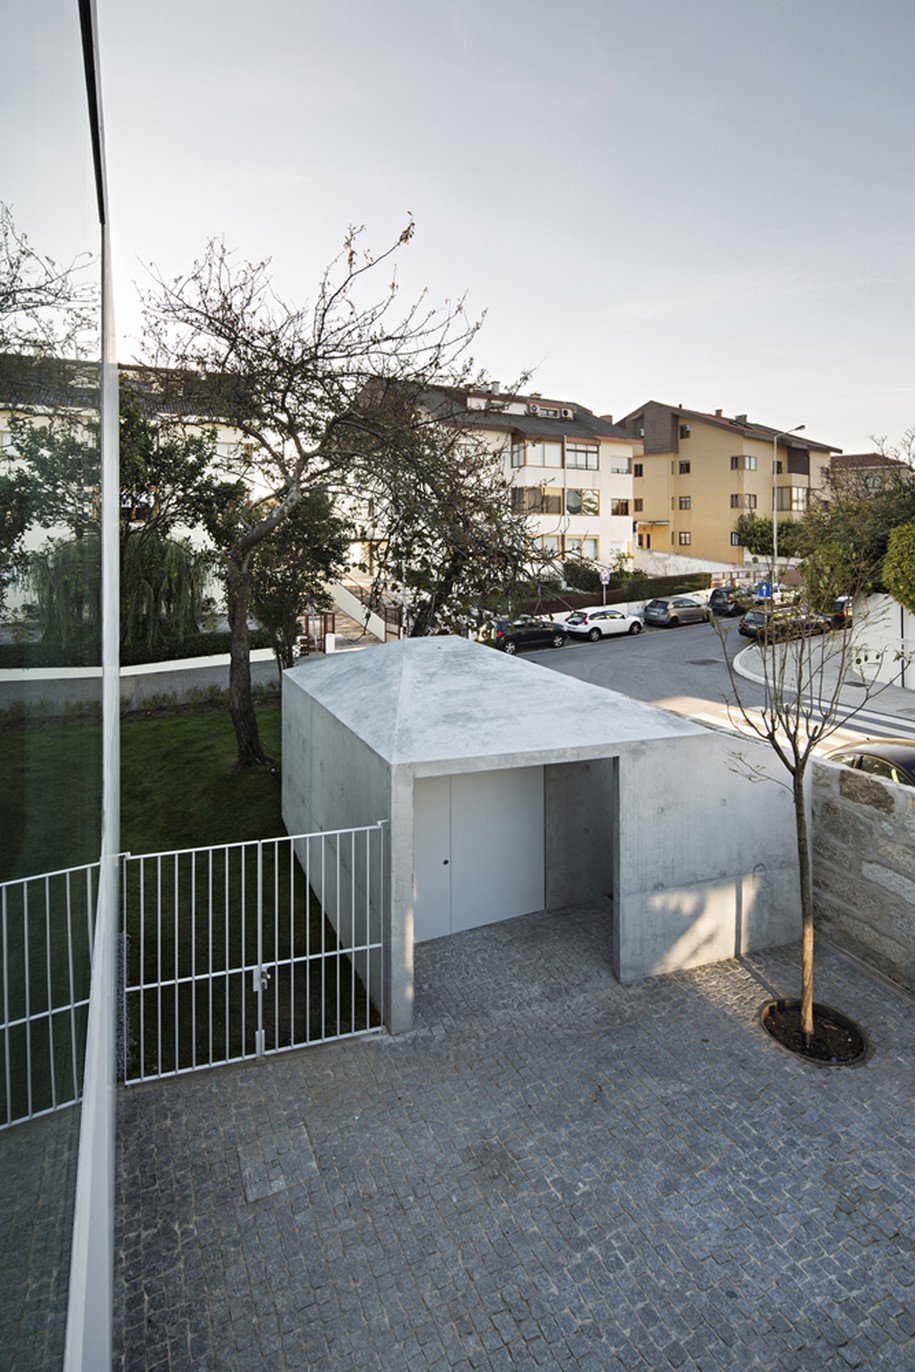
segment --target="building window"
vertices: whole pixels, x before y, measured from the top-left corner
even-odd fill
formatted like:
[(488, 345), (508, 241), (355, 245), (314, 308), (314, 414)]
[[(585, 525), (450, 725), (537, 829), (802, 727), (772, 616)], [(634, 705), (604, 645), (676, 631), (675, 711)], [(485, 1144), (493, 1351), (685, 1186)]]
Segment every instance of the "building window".
[(691, 497), (687, 496), (681, 496), (679, 499), (679, 510), (687, 510), (691, 509)]
[(643, 463), (638, 462), (633, 465), (633, 475), (635, 478), (639, 478), (643, 477)]
[(511, 446), (511, 464), (512, 468), (519, 468), (525, 466), (525, 446), (523, 442), (513, 442)]
[(679, 437), (682, 439), (686, 439), (690, 437), (691, 430), (689, 424), (684, 423), (679, 426)]
[(561, 541), (558, 535), (543, 535), (533, 537), (530, 541), (531, 546), (534, 550), (549, 556), (558, 556), (561, 551)]
[(593, 560), (598, 559), (599, 542), (596, 537), (575, 537), (565, 536), (565, 550), (568, 555)]
[(730, 540), (731, 546), (737, 547), (741, 546), (740, 541), (740, 537), (736, 532), (732, 532), (730, 536)]
[(591, 470), (599, 470), (599, 450), (597, 444), (575, 443), (567, 443), (565, 451), (565, 464), (567, 468)]
[(777, 491), (777, 507), (779, 511), (801, 513), (807, 510), (808, 506), (809, 490), (805, 487), (779, 487)]
[(611, 499), (611, 515), (628, 516), (630, 513), (630, 503), (628, 499)]
[(680, 546), (687, 546), (691, 544), (691, 532), (678, 532), (678, 542)]
[(643, 498), (635, 498), (633, 502), (633, 508), (635, 513), (639, 513), (643, 512)]
[(565, 497), (565, 511), (567, 515), (574, 516), (582, 515), (591, 516), (597, 516), (600, 512), (599, 492), (595, 490), (571, 488), (566, 490)]
[(531, 466), (558, 468), (562, 466), (562, 445), (557, 442), (529, 442), (526, 446), (526, 465)]
[(679, 463), (679, 475), (688, 475), (690, 472), (690, 460), (681, 460)]
[(730, 507), (735, 509), (739, 508), (746, 509), (757, 509), (757, 496), (754, 494), (731, 494), (730, 499)]
[(511, 498), (512, 512), (522, 514), (562, 515), (562, 491), (557, 489), (535, 486), (513, 487)]
[(610, 469), (611, 473), (629, 475), (631, 466), (630, 459), (627, 458), (611, 457), (610, 462)]
[(731, 470), (748, 470), (753, 471), (757, 470), (758, 465), (758, 461), (755, 456), (742, 454), (740, 455), (732, 455), (730, 459), (730, 466)]

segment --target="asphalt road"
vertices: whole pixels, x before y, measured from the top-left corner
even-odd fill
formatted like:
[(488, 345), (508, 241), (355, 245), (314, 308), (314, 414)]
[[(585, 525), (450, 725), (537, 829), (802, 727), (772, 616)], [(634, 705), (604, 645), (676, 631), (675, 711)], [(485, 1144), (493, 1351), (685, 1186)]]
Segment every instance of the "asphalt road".
[[(748, 645), (738, 633), (736, 618), (705, 624), (682, 626), (672, 630), (646, 627), (640, 635), (614, 637), (594, 644), (571, 639), (563, 649), (526, 654), (539, 664), (702, 722), (748, 731), (734, 706), (734, 692), (729, 677), (724, 653), (731, 659)], [(823, 751), (866, 738), (908, 736), (915, 732), (912, 718), (900, 717), (880, 708), (876, 700), (853, 722), (829, 737), (817, 751)], [(763, 704), (763, 692), (754, 681), (736, 678), (741, 702), (751, 711)]]

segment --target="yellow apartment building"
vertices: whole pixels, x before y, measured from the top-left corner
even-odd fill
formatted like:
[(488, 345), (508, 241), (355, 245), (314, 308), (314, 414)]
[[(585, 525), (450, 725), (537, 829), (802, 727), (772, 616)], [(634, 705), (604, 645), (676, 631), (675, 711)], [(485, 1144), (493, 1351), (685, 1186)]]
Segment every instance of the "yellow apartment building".
[(633, 461), (633, 516), (636, 547), (712, 561), (741, 563), (745, 556), (734, 530), (737, 519), (745, 512), (771, 518), (775, 490), (779, 522), (803, 516), (812, 493), (824, 487), (831, 457), (841, 449), (808, 438), (802, 425), (787, 431), (750, 421), (745, 413), (727, 418), (721, 410), (707, 413), (651, 401), (617, 421), (621, 429), (643, 442), (643, 456)]

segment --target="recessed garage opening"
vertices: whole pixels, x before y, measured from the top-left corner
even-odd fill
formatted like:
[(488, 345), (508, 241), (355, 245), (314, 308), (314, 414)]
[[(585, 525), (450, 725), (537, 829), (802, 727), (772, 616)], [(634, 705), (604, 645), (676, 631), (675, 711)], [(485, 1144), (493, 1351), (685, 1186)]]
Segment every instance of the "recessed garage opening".
[[(608, 918), (616, 882), (618, 766), (615, 758), (595, 761), (498, 770), (416, 779), (414, 783), (414, 943), (422, 942), (534, 912), (602, 900), (607, 902)], [(612, 945), (608, 926), (608, 958)]]

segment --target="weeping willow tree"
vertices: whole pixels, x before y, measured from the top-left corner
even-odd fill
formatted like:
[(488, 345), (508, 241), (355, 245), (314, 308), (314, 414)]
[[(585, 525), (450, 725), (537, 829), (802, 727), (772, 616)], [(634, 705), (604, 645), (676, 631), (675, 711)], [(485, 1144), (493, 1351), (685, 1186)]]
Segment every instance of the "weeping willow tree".
[[(123, 540), (121, 550), (121, 647), (143, 646), (150, 650), (196, 632), (209, 560), (184, 541), (164, 537), (152, 530)], [(97, 534), (57, 541), (31, 559), (29, 581), (37, 603), (44, 639), (69, 652), (92, 653), (100, 644), (100, 548)]]
[(96, 661), (100, 648), (101, 557), (98, 536), (94, 534), (52, 543), (42, 552), (31, 555), (28, 571), (28, 579), (37, 604), (43, 639), (71, 652), (78, 650)]
[(125, 539), (121, 557), (121, 644), (126, 647), (142, 644), (151, 650), (162, 642), (179, 640), (197, 630), (208, 565), (207, 557), (197, 552), (186, 542), (151, 533)]

